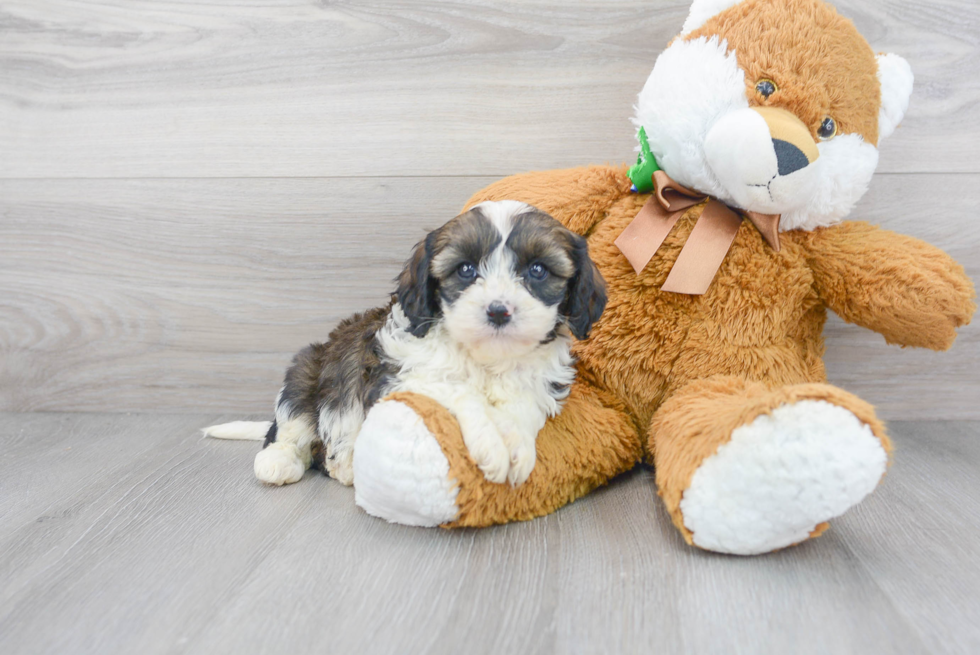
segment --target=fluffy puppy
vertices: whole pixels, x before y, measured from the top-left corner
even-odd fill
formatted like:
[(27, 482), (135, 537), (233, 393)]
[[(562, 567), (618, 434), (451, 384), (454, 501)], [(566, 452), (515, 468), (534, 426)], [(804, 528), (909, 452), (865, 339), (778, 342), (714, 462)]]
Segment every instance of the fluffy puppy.
[(276, 401), (275, 419), (271, 424), (238, 422), (204, 429), (207, 435), (222, 438), (260, 438), (264, 431), (265, 448), (256, 455), (254, 471), (262, 482), (279, 485), (297, 482), (311, 465), (347, 485), (353, 484), (352, 462), (355, 440), (370, 406), (389, 393), (404, 390), (426, 395), (444, 405), (458, 420), (466, 447), (489, 481), (519, 485), (527, 479), (535, 463), (535, 438), (548, 417), (558, 413), (574, 376), (571, 340), (585, 338), (606, 306), (605, 283), (589, 257), (585, 240), (539, 209), (515, 201), (485, 202), (446, 223), (419, 243), (398, 279), (398, 287), (389, 306), (358, 314), (340, 323), (326, 343), (310, 345), (295, 356)]

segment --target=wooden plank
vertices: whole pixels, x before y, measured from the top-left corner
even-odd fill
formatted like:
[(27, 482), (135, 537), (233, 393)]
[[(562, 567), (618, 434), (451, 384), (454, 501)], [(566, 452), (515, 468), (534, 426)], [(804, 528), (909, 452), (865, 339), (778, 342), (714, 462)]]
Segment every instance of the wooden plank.
[(461, 644), (472, 653), (717, 652), (721, 643), (727, 652), (785, 653), (868, 652), (924, 653), (917, 636), (836, 538), (772, 557), (748, 559), (721, 557), (693, 552), (676, 535), (653, 490), (651, 475), (640, 471), (556, 514), (530, 522), (477, 531), (424, 533), (385, 525), (353, 543), (348, 524), (300, 520), (281, 547), (261, 564), (246, 586), (187, 652), (207, 654), (219, 648), (272, 652), (289, 643), (296, 651), (308, 651), (326, 643), (339, 651), (385, 653), (457, 653)]
[(980, 571), (974, 551), (980, 535), (980, 509), (977, 470), (980, 465), (980, 424), (972, 421), (893, 422), (889, 427), (896, 443), (893, 463), (881, 488), (838, 524), (839, 533), (852, 557), (859, 561), (891, 603), (908, 621), (931, 653), (980, 653), (980, 626), (975, 619), (980, 613)]
[[(4, 444), (0, 458), (0, 525), (9, 528), (31, 521), (42, 523), (70, 520), (83, 503), (86, 490), (93, 485), (97, 487), (108, 480), (121, 480), (127, 478), (131, 466), (127, 463), (143, 458), (157, 445), (152, 440), (124, 439), (132, 427), (133, 419), (125, 415), (103, 415), (97, 420), (70, 413), (54, 415), (39, 413), (23, 413), (4, 421), (0, 426), (0, 443)], [(173, 420), (165, 415), (146, 420), (163, 429)], [(115, 468), (106, 465), (106, 452), (115, 452)], [(43, 461), (43, 467), (34, 465)]]
[[(87, 653), (172, 652), (181, 634), (204, 626), (224, 595), (232, 592), (267, 553), (322, 485), (294, 485), (265, 506), (254, 502), (268, 490), (251, 479), (250, 463), (258, 444), (203, 441), (197, 428), (219, 416), (99, 415), (72, 416), (74, 441), (92, 440), (97, 458), (73, 457), (70, 463), (82, 469), (86, 476), (49, 475), (45, 450), (60, 443), (63, 414), (20, 414), (4, 417), (3, 424), (33, 437), (38, 450), (3, 463), (5, 469), (16, 467), (33, 475), (36, 486), (50, 486), (51, 503), (25, 499), (0, 518), (0, 651), (8, 653)], [(54, 463), (56, 474), (66, 468), (68, 457)], [(345, 493), (344, 506), (352, 505), (352, 494)], [(327, 503), (320, 502), (316, 511), (325, 511)]]
[[(761, 557), (730, 557), (690, 549), (676, 532), (654, 489), (652, 471), (641, 471), (620, 487), (603, 489), (561, 513), (563, 529), (559, 552), (562, 562), (557, 611), (557, 652), (764, 653), (805, 653), (924, 652), (919, 639), (891, 605), (841, 541), (832, 534), (810, 544)], [(570, 520), (564, 517), (576, 511), (582, 512)]]
[[(623, 0), (614, 4), (592, 0), (423, 3), (388, 0), (355, 3), (241, 2), (233, 9), (224, 4), (165, 1), (98, 0), (81, 3), (62, 0), (5, 0), (0, 11), (0, 177), (142, 177), (486, 175), (632, 159), (634, 143), (630, 109), (658, 54), (681, 27), (690, 3), (673, 0)], [(876, 50), (899, 52), (911, 62), (918, 81), (908, 117), (899, 133), (882, 149), (882, 172), (980, 172), (980, 42), (980, 7), (972, 0), (885, 1), (839, 0), (840, 11), (854, 20)]]
[[(350, 313), (383, 303), (402, 262), (425, 231), (453, 216), (468, 196), (492, 178), (399, 178), (392, 179), (0, 181), (0, 348), (0, 408), (9, 410), (106, 411), (264, 411), (270, 408), (291, 355), (308, 342), (325, 338), (333, 324)], [(941, 354), (888, 347), (876, 334), (832, 320), (828, 328), (827, 364), (831, 380), (877, 404), (886, 418), (979, 417), (980, 327), (965, 327), (953, 351)], [(980, 176), (881, 175), (855, 215), (930, 241), (959, 257), (975, 280), (980, 274), (980, 229), (972, 217), (980, 201)], [(945, 198), (942, 212), (936, 210), (934, 197)]]
[(0, 459), (0, 477), (18, 469), (42, 477), (51, 453), (65, 446), (66, 427), (76, 445), (91, 441), (102, 454), (102, 467), (86, 466), (87, 479), (63, 476), (69, 458), (55, 463), (58, 475), (36, 478), (51, 488), (50, 501), (36, 502), (22, 493), (0, 515), (0, 651), (41, 653), (286, 652), (443, 653), (742, 652), (765, 653), (970, 653), (980, 644), (978, 572), (970, 546), (980, 538), (980, 484), (974, 472), (980, 463), (980, 422), (918, 422), (893, 425), (898, 454), (883, 487), (816, 541), (765, 556), (743, 558), (712, 555), (685, 546), (655, 495), (651, 471), (641, 468), (547, 518), (482, 530), (428, 530), (389, 525), (355, 509), (352, 491), (316, 474), (285, 488), (266, 488), (252, 480), (250, 462), (258, 444), (200, 440), (195, 428), (227, 415), (84, 415), (0, 413), (0, 437), (25, 451)]
[(417, 241), (456, 214), (469, 195), (490, 179), (296, 180), (1, 181), (0, 190), (0, 338), (5, 362), (0, 372), (0, 408), (19, 410), (128, 410), (224, 407), (241, 411), (270, 411), (285, 368), (295, 351), (313, 340), (324, 339), (334, 324), (351, 313), (386, 303), (395, 277)]

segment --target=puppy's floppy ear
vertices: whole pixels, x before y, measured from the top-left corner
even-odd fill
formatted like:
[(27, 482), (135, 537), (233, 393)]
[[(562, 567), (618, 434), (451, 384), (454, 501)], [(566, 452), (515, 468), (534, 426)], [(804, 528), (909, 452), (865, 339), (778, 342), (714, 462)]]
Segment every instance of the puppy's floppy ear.
[(588, 336), (592, 326), (600, 317), (605, 307), (607, 299), (605, 281), (590, 257), (586, 240), (579, 235), (569, 232), (571, 243), (570, 251), (575, 267), (575, 274), (569, 282), (566, 298), (559, 309), (560, 313), (566, 317), (566, 322), (575, 337), (581, 340)]
[(432, 231), (424, 240), (419, 242), (398, 278), (398, 287), (396, 293), (399, 304), (410, 322), (410, 333), (417, 337), (425, 336), (435, 319), (441, 315), (437, 296), (438, 282), (432, 275), (430, 267), (438, 231)]

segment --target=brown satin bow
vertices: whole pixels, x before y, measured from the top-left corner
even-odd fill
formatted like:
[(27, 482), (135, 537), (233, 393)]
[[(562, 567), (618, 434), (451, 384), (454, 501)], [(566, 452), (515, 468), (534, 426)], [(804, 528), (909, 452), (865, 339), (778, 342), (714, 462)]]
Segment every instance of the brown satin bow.
[[(709, 200), (688, 238), (662, 287), (663, 291), (694, 295), (705, 293), (730, 248), (742, 221), (740, 214), (722, 202), (679, 185), (661, 169), (653, 173), (655, 191), (634, 219), (614, 242), (638, 274), (642, 271), (659, 248), (674, 225), (687, 209)], [(774, 250), (779, 251), (778, 227), (780, 216), (744, 211), (745, 216), (751, 221)]]

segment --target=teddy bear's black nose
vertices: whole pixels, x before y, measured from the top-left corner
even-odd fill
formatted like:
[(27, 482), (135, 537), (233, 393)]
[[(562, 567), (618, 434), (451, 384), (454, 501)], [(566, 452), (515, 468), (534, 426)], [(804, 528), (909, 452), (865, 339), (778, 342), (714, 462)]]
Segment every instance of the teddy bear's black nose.
[(788, 175), (809, 165), (809, 161), (804, 153), (798, 147), (787, 141), (776, 139), (772, 139), (772, 141), (777, 159), (779, 175)]

